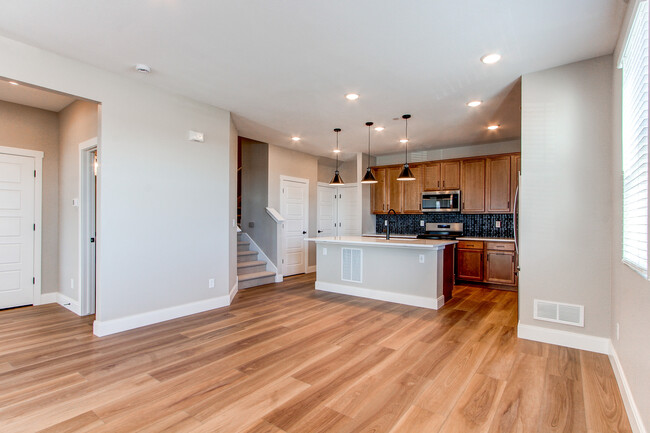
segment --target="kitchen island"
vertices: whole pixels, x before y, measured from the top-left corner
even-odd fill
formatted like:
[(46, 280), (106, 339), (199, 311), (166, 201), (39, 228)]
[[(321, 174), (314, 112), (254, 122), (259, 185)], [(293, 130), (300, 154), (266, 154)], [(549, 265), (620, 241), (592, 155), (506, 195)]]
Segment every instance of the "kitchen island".
[(453, 266), (455, 240), (405, 239), (387, 239), (378, 237), (344, 236), (340, 237), (323, 237), (307, 239), (317, 244), (317, 263), (316, 290), (326, 291), (433, 309), (438, 309), (452, 297), (454, 273)]

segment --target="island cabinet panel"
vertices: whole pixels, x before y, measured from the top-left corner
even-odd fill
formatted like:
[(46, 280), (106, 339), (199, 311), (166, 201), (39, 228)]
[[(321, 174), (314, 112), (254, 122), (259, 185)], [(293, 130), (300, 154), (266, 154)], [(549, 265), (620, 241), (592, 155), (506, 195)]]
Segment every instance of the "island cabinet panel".
[(482, 282), (484, 277), (483, 272), (483, 249), (462, 249), (459, 247), (457, 251), (457, 270), (456, 275), (458, 279)]
[(423, 165), (423, 191), (437, 191), (441, 189), (441, 163), (431, 163)]
[(486, 162), (485, 158), (466, 160), (462, 161), (461, 170), (461, 195), (462, 205), (461, 209), (462, 213), (484, 213), (486, 208), (485, 203)]
[(421, 213), (422, 211), (421, 206), (422, 202), (423, 166), (410, 167), (415, 178), (415, 181), (403, 181), (403, 213)]
[(515, 284), (515, 253), (513, 252), (486, 250), (486, 269), (485, 282), (496, 284), (506, 284), (511, 285)]
[(372, 170), (377, 183), (371, 185), (371, 196), (372, 198), (371, 203), (372, 213), (379, 214), (387, 212), (387, 195), (386, 172), (386, 168), (376, 168)]
[(454, 190), (460, 188), (460, 161), (451, 161), (449, 162), (442, 162), (440, 172), (441, 173), (442, 187), (443, 190)]
[(401, 171), (401, 167), (392, 167), (387, 169), (388, 200), (387, 210), (393, 209), (397, 213), (403, 213), (403, 181), (398, 181), (397, 179)]
[(512, 181), (511, 172), (511, 157), (507, 155), (496, 157), (488, 157), (486, 160), (486, 211), (490, 213), (507, 213), (511, 212), (511, 185)]

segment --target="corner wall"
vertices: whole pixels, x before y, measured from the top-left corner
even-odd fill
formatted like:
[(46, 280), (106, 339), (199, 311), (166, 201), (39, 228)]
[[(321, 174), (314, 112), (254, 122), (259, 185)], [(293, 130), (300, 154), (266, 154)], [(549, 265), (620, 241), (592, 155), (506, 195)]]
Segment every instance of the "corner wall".
[[(601, 338), (605, 344), (610, 335), (611, 215), (611, 104), (612, 56), (605, 56), (526, 75), (522, 77), (522, 135), (521, 144), (522, 166), (519, 231), (520, 239), (519, 324)], [(584, 305), (585, 327), (578, 327), (533, 320), (533, 299)]]

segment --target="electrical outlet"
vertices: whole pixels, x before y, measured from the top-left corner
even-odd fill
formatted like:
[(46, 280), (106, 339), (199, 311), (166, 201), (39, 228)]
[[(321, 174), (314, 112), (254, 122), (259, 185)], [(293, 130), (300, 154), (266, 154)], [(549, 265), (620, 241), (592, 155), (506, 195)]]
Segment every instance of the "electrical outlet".
[(501, 228), (501, 221), (496, 221), (495, 226), (497, 228)]
[(388, 220), (385, 220), (384, 222), (384, 226), (386, 226), (387, 228), (388, 224)]
[(425, 262), (425, 258), (424, 254), (420, 254), (419, 257), (419, 263), (423, 263)]
[(323, 248), (322, 251), (323, 256), (326, 256), (327, 254), (327, 248)]
[(70, 288), (73, 289), (74, 289), (74, 278), (71, 278), (70, 281)]
[(215, 280), (213, 279), (209, 279), (209, 283), (208, 284), (210, 289), (214, 288), (215, 286)]
[(620, 325), (617, 321), (616, 326), (616, 339), (617, 341), (620, 340)]
[(420, 220), (420, 227), (424, 227), (425, 225), (425, 224), (424, 220)]

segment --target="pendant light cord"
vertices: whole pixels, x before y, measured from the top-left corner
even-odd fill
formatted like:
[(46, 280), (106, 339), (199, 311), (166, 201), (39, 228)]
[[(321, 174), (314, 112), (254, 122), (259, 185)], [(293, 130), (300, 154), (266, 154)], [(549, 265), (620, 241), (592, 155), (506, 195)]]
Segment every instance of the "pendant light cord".
[(405, 132), (406, 138), (405, 136), (406, 141), (405, 152), (405, 164), (408, 165), (408, 118), (405, 118)]
[(336, 131), (336, 146), (337, 150), (336, 155), (336, 172), (338, 172), (339, 162), (339, 131)]

